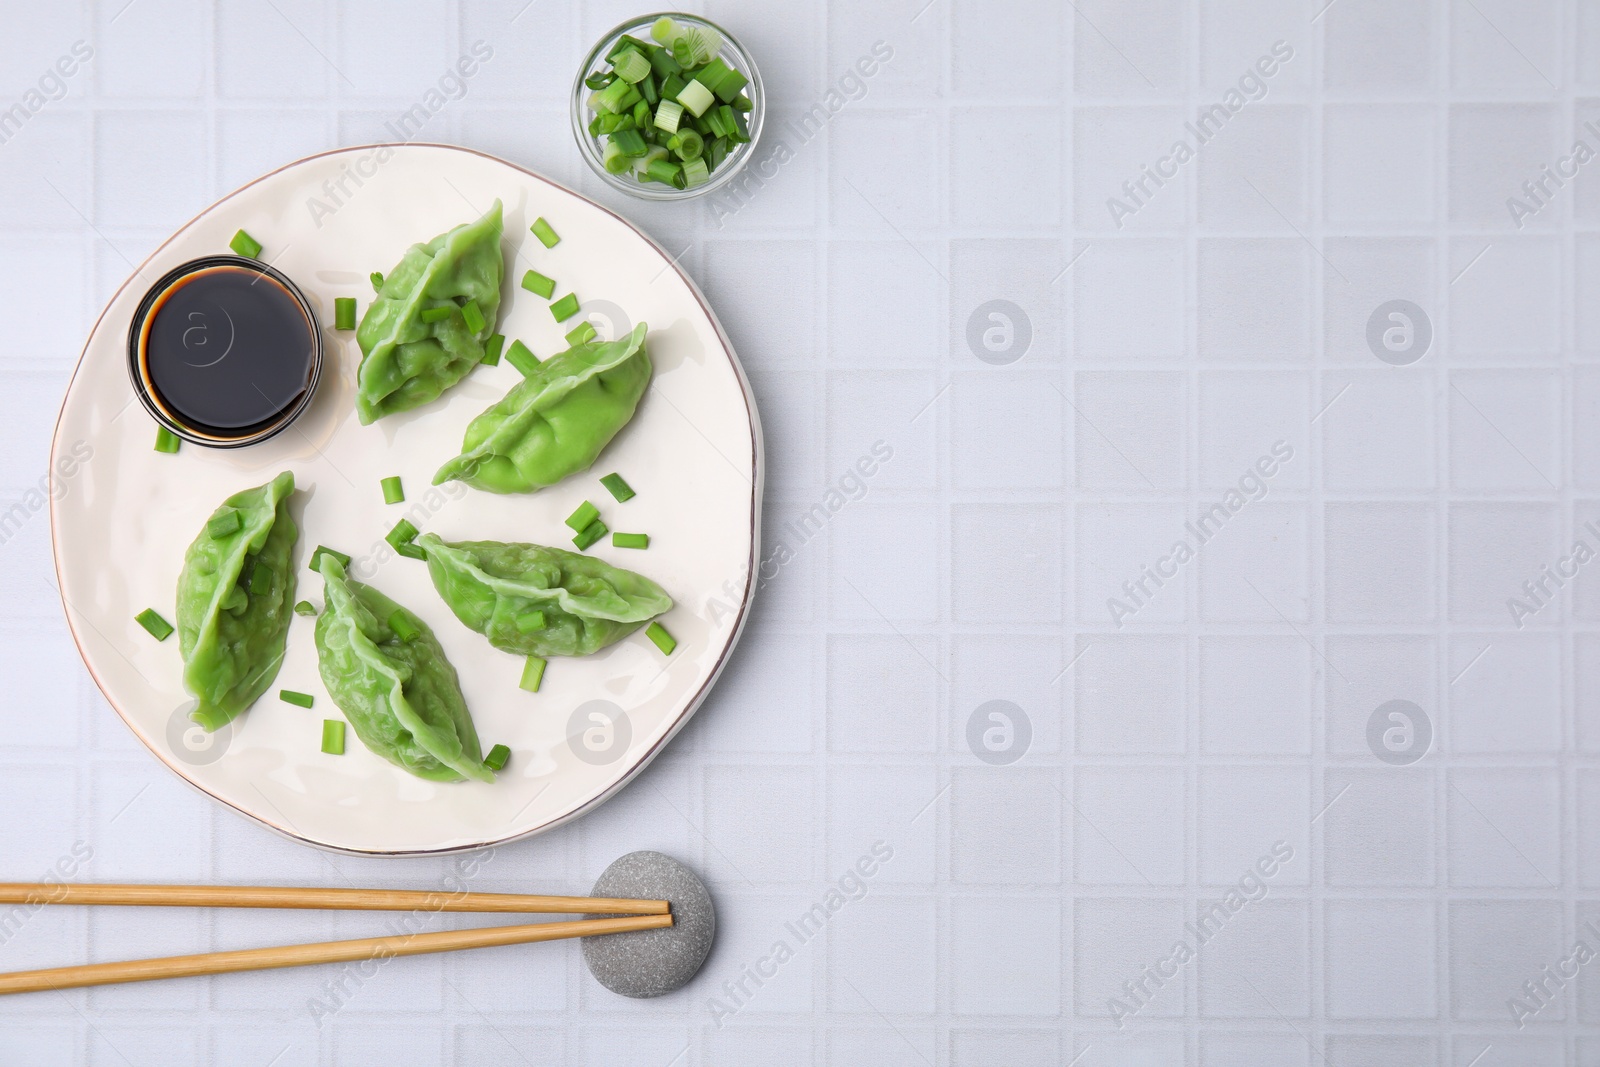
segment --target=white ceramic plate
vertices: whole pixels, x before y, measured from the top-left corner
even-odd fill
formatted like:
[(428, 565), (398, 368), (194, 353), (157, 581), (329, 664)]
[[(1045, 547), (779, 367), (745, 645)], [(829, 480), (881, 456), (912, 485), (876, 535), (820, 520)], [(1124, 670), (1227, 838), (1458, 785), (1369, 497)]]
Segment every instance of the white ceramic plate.
[[(649, 762), (703, 701), (739, 637), (753, 590), (762, 483), (760, 422), (739, 362), (702, 296), (664, 251), (622, 218), (543, 177), (478, 153), (444, 145), (349, 148), (305, 159), (258, 179), (217, 203), (169, 239), (112, 298), (85, 346), (62, 408), (51, 452), (58, 483), (51, 513), (56, 567), (69, 624), (89, 669), (112, 706), (158, 758), (200, 790), (295, 839), (345, 852), (405, 854), (459, 850), (538, 833), (599, 805)], [(435, 784), (412, 777), (369, 752), (351, 735), (344, 757), (320, 753), (321, 720), (341, 717), (319, 680), (311, 617), (292, 622), (285, 661), (272, 689), (228, 730), (210, 738), (188, 724), (176, 635), (158, 644), (133, 620), (147, 606), (174, 620), (174, 590), (185, 548), (223, 497), (292, 469), (297, 483), (299, 597), (322, 606), (321, 580), (304, 568), (313, 547), (323, 543), (355, 556), (354, 573), (417, 612), (433, 627), (458, 671), (484, 747), (507, 743), (513, 759), (495, 784)], [(504, 497), (456, 486), (430, 491), (431, 475), (459, 447), (465, 425), (518, 379), (513, 366), (482, 367), (433, 404), (362, 427), (355, 418), (352, 395), (359, 352), (352, 332), (331, 331), (333, 298), (354, 295), (363, 311), (372, 298), (368, 272), (390, 270), (407, 247), (481, 214), (497, 196), (505, 203), (506, 265), (501, 331), (545, 357), (566, 346), (545, 302), (517, 286), (524, 270), (534, 266), (583, 299), (585, 310), (605, 338), (645, 320), (656, 376), (636, 416), (589, 471), (539, 493)], [(328, 349), (314, 404), (286, 432), (255, 447), (221, 451), (187, 444), (174, 456), (152, 450), (156, 426), (133, 397), (124, 353), (130, 317), (149, 284), (183, 261), (222, 251), (240, 227), (264, 243), (263, 257), (299, 283), (318, 310)], [(552, 660), (539, 694), (518, 689), (522, 659), (497, 651), (457, 621), (432, 589), (424, 563), (391, 556), (382, 537), (403, 516), (447, 539), (488, 539), (570, 545), (563, 519), (588, 498), (613, 529), (651, 534), (646, 551), (617, 550), (605, 539), (590, 552), (659, 581), (677, 604), (662, 620), (679, 644), (666, 658), (640, 632), (590, 658)], [(620, 471), (639, 495), (618, 505), (597, 480)], [(392, 473), (403, 476), (407, 503), (385, 507), (378, 483)], [(563, 239), (547, 251), (527, 229), (542, 214)], [(279, 687), (312, 693), (317, 704), (309, 711), (278, 700)]]

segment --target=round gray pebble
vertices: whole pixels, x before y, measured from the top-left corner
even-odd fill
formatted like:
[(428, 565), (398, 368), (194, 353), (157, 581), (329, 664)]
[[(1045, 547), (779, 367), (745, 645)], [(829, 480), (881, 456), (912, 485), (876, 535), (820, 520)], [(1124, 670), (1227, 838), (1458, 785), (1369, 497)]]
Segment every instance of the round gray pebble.
[(655, 998), (687, 985), (703, 965), (715, 935), (715, 910), (707, 887), (692, 870), (660, 852), (638, 851), (619, 858), (604, 871), (592, 890), (593, 896), (669, 900), (675, 925), (665, 928), (583, 938), (584, 961), (595, 978), (610, 991), (632, 998)]

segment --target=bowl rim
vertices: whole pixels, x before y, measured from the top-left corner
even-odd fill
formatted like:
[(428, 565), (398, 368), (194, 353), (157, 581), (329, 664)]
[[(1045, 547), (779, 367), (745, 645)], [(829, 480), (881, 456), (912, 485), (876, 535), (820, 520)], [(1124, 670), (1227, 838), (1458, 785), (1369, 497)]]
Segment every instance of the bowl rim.
[[(582, 62), (573, 81), (570, 109), (571, 128), (582, 156), (592, 170), (607, 186), (641, 199), (667, 202), (691, 199), (713, 192), (733, 180), (753, 158), (764, 125), (765, 97), (763, 80), (751, 54), (735, 36), (708, 18), (687, 12), (661, 11), (631, 18), (618, 24), (599, 37)], [(707, 182), (689, 189), (680, 190), (655, 183), (648, 184), (610, 173), (604, 167), (597, 137), (588, 132), (587, 87), (584, 83), (611, 44), (625, 34), (647, 28), (663, 16), (708, 27), (721, 35), (723, 44), (717, 55), (737, 61), (735, 66), (749, 78), (748, 92), (753, 105), (748, 120), (750, 141), (736, 148)]]

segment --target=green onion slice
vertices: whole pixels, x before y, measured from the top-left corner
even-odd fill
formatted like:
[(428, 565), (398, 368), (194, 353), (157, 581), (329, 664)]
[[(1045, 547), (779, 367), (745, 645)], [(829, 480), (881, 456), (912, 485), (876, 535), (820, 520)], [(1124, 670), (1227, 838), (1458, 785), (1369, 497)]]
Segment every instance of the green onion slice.
[(573, 538), (573, 542), (580, 551), (586, 550), (604, 536), (609, 531), (601, 519), (596, 519)]
[(323, 724), (321, 747), (323, 753), (333, 755), (343, 755), (345, 751), (346, 725), (342, 720), (325, 720)]
[(612, 546), (618, 548), (641, 549), (647, 549), (649, 545), (649, 535), (640, 533), (612, 533)]
[(529, 269), (524, 275), (521, 282), (521, 287), (547, 300), (553, 295), (556, 283), (553, 279), (535, 270)]
[(179, 437), (164, 426), (158, 426), (154, 447), (154, 451), (170, 454), (178, 453), (182, 441)]
[(316, 608), (307, 600), (301, 600), (295, 604), (293, 609), (296, 614), (301, 616), (314, 617), (317, 613)]
[(391, 505), (403, 502), (405, 498), (401, 477), (397, 476), (390, 476), (382, 479), (380, 484), (385, 504)]
[(506, 361), (526, 377), (532, 373), (534, 368), (538, 366), (541, 361), (518, 339), (513, 342), (505, 357)]
[(159, 642), (164, 640), (174, 632), (172, 625), (153, 609), (147, 608), (135, 616), (135, 621)]
[(499, 364), (505, 339), (504, 335), (494, 334), (484, 343), (484, 355), (480, 363), (492, 366)]
[(531, 692), (539, 691), (547, 664), (544, 658), (537, 656), (529, 656), (526, 661), (519, 685), (521, 689)]
[(215, 539), (225, 537), (237, 531), (242, 524), (242, 517), (237, 509), (230, 507), (222, 507), (207, 522), (207, 534)]
[(304, 708), (311, 708), (315, 704), (313, 695), (287, 689), (281, 689), (279, 695), (281, 701)]
[(573, 513), (566, 518), (565, 524), (575, 532), (580, 532), (587, 528), (592, 522), (599, 518), (599, 510), (592, 502), (585, 500)]
[(569, 293), (550, 305), (550, 310), (556, 322), (563, 322), (578, 312), (580, 305), (579, 300), (575, 293)]
[(646, 635), (664, 655), (670, 656), (676, 647), (677, 642), (659, 622), (653, 622), (646, 628)]
[(352, 330), (356, 328), (356, 299), (348, 297), (339, 297), (334, 300), (335, 308), (335, 330)]
[(495, 772), (501, 771), (507, 763), (511, 754), (510, 748), (503, 744), (495, 744), (484, 758), (484, 766)]
[(537, 218), (530, 228), (532, 233), (536, 236), (547, 249), (553, 248), (561, 239), (546, 220), (542, 216)]
[(230, 241), (228, 246), (241, 257), (254, 259), (259, 257), (263, 247), (260, 243), (244, 230), (240, 228)]
[(475, 335), (482, 331), (487, 324), (484, 316), (476, 300), (474, 299), (461, 306), (461, 312), (468, 328)]
[(624, 502), (632, 498), (636, 495), (627, 482), (617, 473), (611, 473), (601, 478), (600, 482), (618, 502)]

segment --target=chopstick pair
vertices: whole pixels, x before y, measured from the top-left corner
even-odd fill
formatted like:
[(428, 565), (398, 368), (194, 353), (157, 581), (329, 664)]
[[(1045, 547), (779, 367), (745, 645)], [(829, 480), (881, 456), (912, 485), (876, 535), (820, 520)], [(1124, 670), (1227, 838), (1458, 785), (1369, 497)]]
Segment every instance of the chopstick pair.
[(0, 974), (0, 995), (132, 982), (406, 956), (474, 948), (493, 947), (661, 928), (674, 925), (668, 900), (393, 890), (85, 884), (0, 883), (0, 904), (52, 904), (399, 911), (404, 910), (488, 913), (613, 914), (625, 917), (554, 922), (305, 944), (86, 965)]

